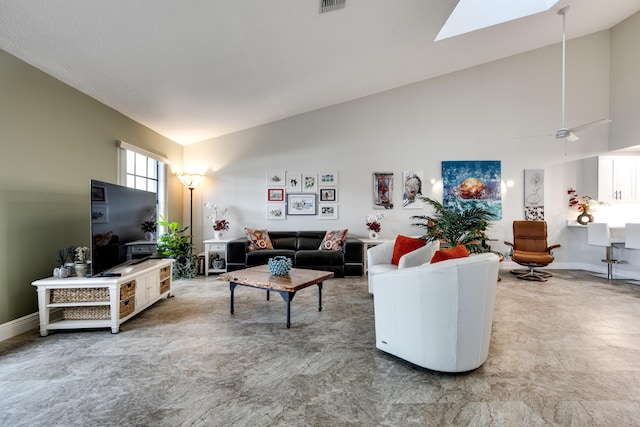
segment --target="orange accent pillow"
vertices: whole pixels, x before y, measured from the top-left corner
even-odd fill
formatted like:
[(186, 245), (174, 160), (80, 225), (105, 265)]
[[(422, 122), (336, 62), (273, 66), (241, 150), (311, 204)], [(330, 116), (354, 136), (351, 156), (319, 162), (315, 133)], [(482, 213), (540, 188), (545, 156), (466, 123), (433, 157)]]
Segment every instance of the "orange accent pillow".
[(436, 251), (431, 260), (431, 263), (435, 263), (446, 260), (467, 257), (470, 255), (467, 249), (464, 245), (459, 245), (455, 247), (448, 249), (443, 249)]
[(422, 247), (426, 244), (425, 240), (421, 239), (398, 235), (395, 241), (393, 253), (391, 263), (397, 266), (401, 257), (406, 254)]

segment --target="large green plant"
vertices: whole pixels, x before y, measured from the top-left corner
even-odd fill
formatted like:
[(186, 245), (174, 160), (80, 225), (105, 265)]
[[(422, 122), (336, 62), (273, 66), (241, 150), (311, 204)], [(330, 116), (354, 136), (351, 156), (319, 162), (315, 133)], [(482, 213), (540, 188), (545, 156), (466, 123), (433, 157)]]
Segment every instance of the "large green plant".
[(158, 254), (177, 260), (173, 266), (173, 279), (189, 278), (193, 278), (197, 276), (196, 258), (193, 254), (193, 246), (191, 242), (191, 236), (182, 234), (190, 227), (180, 227), (179, 222), (169, 222), (161, 215), (157, 225), (167, 227), (167, 232), (158, 238), (157, 247)]
[(495, 219), (495, 215), (488, 210), (476, 207), (472, 207), (462, 212), (448, 210), (438, 201), (425, 197), (419, 197), (423, 202), (432, 207), (436, 211), (432, 216), (424, 215), (412, 216), (411, 219), (419, 221), (411, 225), (426, 229), (426, 234), (421, 237), (429, 241), (439, 240), (450, 247), (452, 247), (462, 244), (472, 253), (486, 252), (489, 249), (482, 247), (482, 241), (487, 238), (485, 232), (491, 225), (490, 221)]

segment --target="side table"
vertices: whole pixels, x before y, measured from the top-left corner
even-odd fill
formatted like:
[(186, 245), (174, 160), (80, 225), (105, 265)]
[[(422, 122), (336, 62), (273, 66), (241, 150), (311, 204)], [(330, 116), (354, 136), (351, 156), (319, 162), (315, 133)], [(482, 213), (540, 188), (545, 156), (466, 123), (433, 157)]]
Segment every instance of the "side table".
[[(223, 239), (219, 240), (215, 239), (208, 239), (203, 241), (205, 252), (205, 256), (204, 263), (205, 261), (204, 271), (205, 275), (225, 273), (227, 270), (226, 266), (227, 262), (227, 243), (233, 239)], [(224, 261), (224, 267), (219, 269), (214, 269), (212, 263), (216, 256)]]

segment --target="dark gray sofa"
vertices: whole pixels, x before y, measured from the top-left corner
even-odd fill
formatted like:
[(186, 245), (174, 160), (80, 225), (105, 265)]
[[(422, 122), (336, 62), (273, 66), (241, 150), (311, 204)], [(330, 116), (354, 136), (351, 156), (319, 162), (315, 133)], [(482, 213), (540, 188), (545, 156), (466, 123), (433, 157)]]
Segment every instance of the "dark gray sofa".
[(268, 231), (274, 250), (265, 250), (249, 251), (249, 240), (245, 237), (235, 239), (227, 243), (227, 270), (231, 271), (254, 266), (267, 264), (269, 258), (282, 255), (292, 259), (293, 267), (334, 272), (335, 277), (354, 276), (360, 276), (364, 274), (364, 263), (363, 242), (356, 238), (347, 237), (344, 242), (342, 251), (332, 250), (319, 250), (320, 245), (327, 231)]

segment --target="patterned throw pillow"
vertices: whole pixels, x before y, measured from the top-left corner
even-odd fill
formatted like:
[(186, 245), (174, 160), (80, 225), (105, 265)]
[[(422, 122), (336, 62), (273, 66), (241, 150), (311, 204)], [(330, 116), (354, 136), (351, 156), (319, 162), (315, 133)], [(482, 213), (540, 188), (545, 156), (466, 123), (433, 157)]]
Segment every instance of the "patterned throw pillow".
[(443, 249), (436, 251), (431, 260), (431, 263), (435, 263), (446, 260), (467, 257), (470, 255), (467, 249), (464, 245), (458, 245), (453, 248), (449, 249)]
[(323, 240), (319, 248), (321, 250), (342, 250), (342, 246), (345, 239), (346, 239), (348, 230), (344, 229), (345, 230), (337, 230), (327, 231)]
[(258, 230), (249, 228), (245, 228), (245, 231), (250, 242), (249, 249), (250, 251), (263, 250), (274, 250), (273, 246), (266, 229), (262, 230)]
[(398, 235), (395, 241), (391, 264), (398, 265), (399, 261), (402, 256), (415, 250), (425, 246), (426, 241), (422, 239), (409, 237), (401, 235)]

